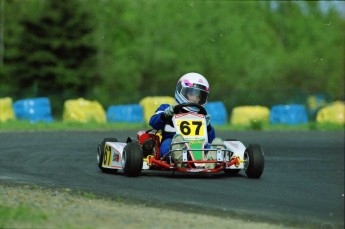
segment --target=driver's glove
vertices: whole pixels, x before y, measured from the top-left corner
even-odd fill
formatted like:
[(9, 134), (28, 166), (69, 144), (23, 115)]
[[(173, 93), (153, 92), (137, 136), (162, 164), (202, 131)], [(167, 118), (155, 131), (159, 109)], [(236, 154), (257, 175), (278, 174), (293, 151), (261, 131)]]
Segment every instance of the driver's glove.
[(164, 110), (164, 115), (167, 117), (172, 117), (174, 114), (174, 109), (175, 105), (171, 105)]
[(210, 114), (206, 114), (205, 117), (207, 126), (211, 125), (210, 124), (211, 118)]

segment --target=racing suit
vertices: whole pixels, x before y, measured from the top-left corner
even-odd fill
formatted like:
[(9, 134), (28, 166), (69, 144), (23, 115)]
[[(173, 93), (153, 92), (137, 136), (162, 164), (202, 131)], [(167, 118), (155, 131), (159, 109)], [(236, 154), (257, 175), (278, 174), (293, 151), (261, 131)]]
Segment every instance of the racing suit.
[[(162, 141), (160, 149), (160, 155), (161, 157), (168, 153), (171, 143), (172, 139), (175, 134), (176, 130), (173, 126), (171, 118), (167, 118), (164, 114), (164, 110), (171, 105), (167, 104), (161, 104), (158, 108), (155, 113), (150, 119), (149, 123), (154, 129), (158, 130), (162, 130)], [(208, 142), (212, 142), (215, 137), (215, 131), (213, 127), (212, 127), (210, 123), (207, 127), (208, 137)]]

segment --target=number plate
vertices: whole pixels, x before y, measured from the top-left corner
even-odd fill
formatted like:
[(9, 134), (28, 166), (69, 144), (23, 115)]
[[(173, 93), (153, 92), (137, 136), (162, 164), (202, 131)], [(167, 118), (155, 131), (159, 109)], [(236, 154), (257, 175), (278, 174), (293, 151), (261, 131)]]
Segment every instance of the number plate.
[(177, 123), (178, 128), (181, 134), (185, 137), (200, 137), (205, 135), (203, 125), (203, 120), (178, 120)]
[(184, 114), (176, 115), (173, 118), (173, 122), (176, 129), (176, 133), (179, 134), (183, 135), (183, 136), (186, 140), (197, 139), (206, 139), (207, 141), (207, 135), (206, 122), (204, 116), (204, 115), (192, 113), (188, 113)]

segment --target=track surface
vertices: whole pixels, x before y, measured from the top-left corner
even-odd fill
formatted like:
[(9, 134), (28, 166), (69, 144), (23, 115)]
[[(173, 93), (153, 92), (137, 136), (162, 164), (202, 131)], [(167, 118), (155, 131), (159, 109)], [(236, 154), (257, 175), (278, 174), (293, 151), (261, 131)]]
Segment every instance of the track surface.
[(237, 176), (227, 177), (222, 174), (216, 176), (175, 174), (168, 172), (145, 172), (137, 178), (127, 178), (120, 172), (114, 175), (101, 173), (96, 166), (96, 146), (103, 137), (115, 137), (122, 142), (129, 136), (135, 137), (136, 131), (90, 132), (54, 132), (0, 132), (0, 182), (13, 183), (34, 184), (49, 187), (65, 187), (120, 199), (140, 201), (149, 205), (168, 206), (176, 209), (180, 208), (186, 211), (198, 211), (241, 218), (248, 221), (271, 221), (301, 227), (324, 228), (344, 228), (344, 132), (340, 131), (336, 132), (218, 132), (219, 136), (225, 138), (237, 138), (247, 145), (251, 143), (258, 143), (263, 147), (265, 154), (265, 169), (261, 179), (248, 179), (242, 170)]

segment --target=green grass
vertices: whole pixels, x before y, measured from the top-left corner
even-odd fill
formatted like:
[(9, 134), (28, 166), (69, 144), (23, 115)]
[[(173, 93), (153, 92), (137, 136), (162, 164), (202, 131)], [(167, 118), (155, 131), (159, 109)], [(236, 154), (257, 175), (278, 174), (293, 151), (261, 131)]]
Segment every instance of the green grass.
[(7, 225), (13, 223), (19, 222), (23, 223), (24, 222), (30, 222), (31, 224), (38, 225), (47, 219), (47, 216), (41, 210), (30, 207), (25, 205), (20, 205), (22, 206), (16, 207), (0, 206), (0, 228), (4, 228), (6, 224)]
[[(10, 120), (12, 121), (0, 122), (0, 131), (30, 131), (53, 130), (101, 130), (144, 130), (152, 128), (148, 124), (144, 123), (101, 123), (91, 122), (85, 123), (56, 121), (49, 123), (42, 122), (32, 123), (28, 121)], [(216, 130), (229, 131), (243, 131), (247, 130), (266, 131), (306, 131), (310, 130), (329, 131), (337, 131), (345, 129), (345, 125), (330, 123), (326, 123), (322, 124), (314, 122), (310, 122), (306, 124), (296, 125), (286, 125), (280, 124), (272, 125), (268, 123), (254, 122), (249, 125), (233, 125), (229, 124), (223, 125), (215, 125)]]

